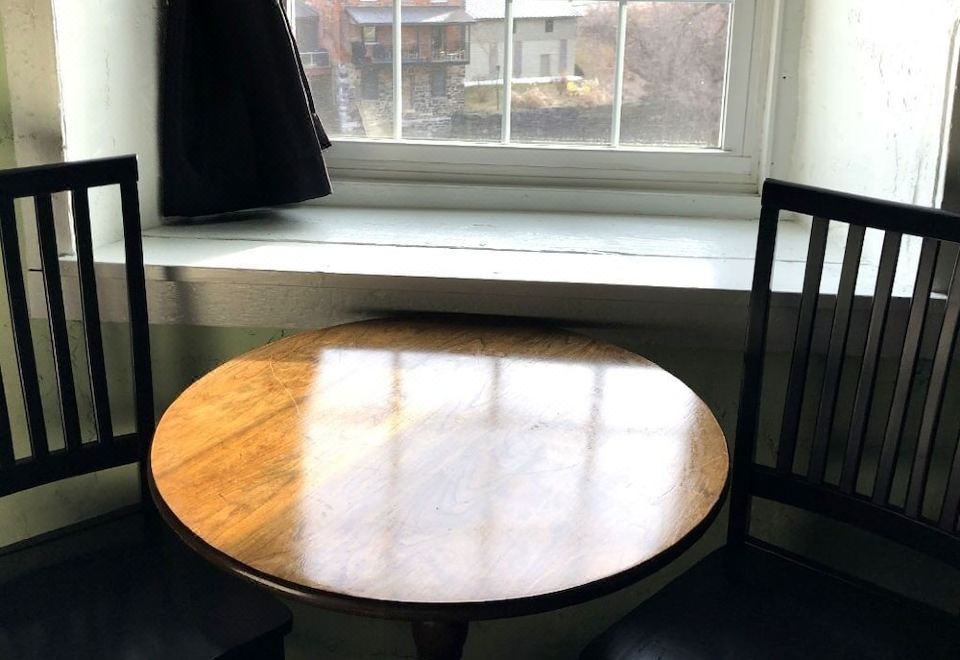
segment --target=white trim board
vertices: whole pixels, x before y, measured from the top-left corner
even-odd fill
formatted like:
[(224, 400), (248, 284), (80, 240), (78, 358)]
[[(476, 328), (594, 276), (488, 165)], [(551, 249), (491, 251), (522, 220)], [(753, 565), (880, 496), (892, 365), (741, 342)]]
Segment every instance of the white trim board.
[[(478, 283), (513, 283), (518, 286), (552, 285), (630, 287), (722, 291), (746, 291), (750, 288), (757, 228), (755, 221), (560, 213), (417, 209), (384, 209), (304, 206), (236, 214), (231, 222), (157, 227), (144, 232), (143, 240), (148, 279), (175, 281), (220, 281), (298, 286), (333, 285), (334, 278), (349, 286), (348, 278), (371, 278), (434, 281), (471, 290)], [(808, 230), (806, 222), (783, 220), (780, 228), (773, 287), (777, 291), (795, 293), (801, 288)], [(844, 241), (842, 227), (834, 226), (829, 239), (822, 290), (829, 294), (836, 290)], [(877, 261), (867, 248), (858, 285), (859, 295), (870, 295)], [(123, 263), (122, 242), (97, 247), (96, 258), (101, 267)], [(910, 293), (910, 269), (903, 269), (895, 295), (906, 296)]]
[[(238, 327), (304, 328), (370, 316), (413, 311), (478, 313), (549, 318), (573, 324), (626, 324), (643, 326), (646, 335), (674, 345), (740, 347), (752, 274), (757, 225), (755, 221), (543, 213), (302, 207), (238, 214), (235, 222), (158, 227), (144, 232), (143, 243), (152, 323)], [(809, 224), (801, 220), (783, 220), (774, 275), (775, 304), (795, 307), (802, 281)], [(123, 250), (120, 242), (98, 247), (95, 252), (103, 321), (125, 321)], [(822, 291), (836, 292), (844, 241), (843, 231), (830, 232)], [(69, 318), (79, 318), (75, 263), (65, 257), (62, 268)], [(858, 287), (859, 296), (871, 295), (877, 263), (866, 249)], [(36, 316), (44, 316), (41, 273), (31, 272), (31, 309)], [(898, 298), (910, 295), (910, 268), (895, 286)]]

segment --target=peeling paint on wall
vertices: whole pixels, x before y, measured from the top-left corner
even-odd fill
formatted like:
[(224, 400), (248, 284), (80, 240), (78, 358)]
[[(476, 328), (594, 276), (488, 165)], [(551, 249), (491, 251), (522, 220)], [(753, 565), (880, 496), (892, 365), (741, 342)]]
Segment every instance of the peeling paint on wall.
[(13, 128), (10, 99), (7, 77), (6, 61), (3, 38), (2, 16), (0, 16), (0, 168), (8, 168), (13, 166), (15, 162), (13, 135)]
[(778, 176), (811, 184), (915, 204), (932, 205), (936, 201), (944, 116), (952, 90), (951, 74), (953, 33), (960, 17), (960, 0), (917, 3), (908, 9), (902, 3), (871, 0), (806, 0), (803, 26), (791, 25), (788, 30), (802, 29), (795, 91), (797, 107), (796, 128), (787, 163), (780, 163)]

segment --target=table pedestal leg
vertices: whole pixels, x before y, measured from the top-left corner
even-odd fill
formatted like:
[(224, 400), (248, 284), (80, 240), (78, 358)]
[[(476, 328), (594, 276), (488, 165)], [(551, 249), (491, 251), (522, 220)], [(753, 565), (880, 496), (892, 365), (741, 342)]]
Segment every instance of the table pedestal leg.
[(468, 623), (456, 621), (414, 621), (412, 625), (413, 635), (417, 650), (419, 660), (460, 660), (468, 629)]

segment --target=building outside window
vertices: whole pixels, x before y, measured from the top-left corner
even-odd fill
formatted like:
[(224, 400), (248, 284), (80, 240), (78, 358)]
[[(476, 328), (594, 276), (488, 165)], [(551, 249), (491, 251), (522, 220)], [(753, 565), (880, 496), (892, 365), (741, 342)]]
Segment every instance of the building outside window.
[(554, 22), (552, 18), (549, 18), (545, 20), (545, 33), (552, 33), (554, 29)]

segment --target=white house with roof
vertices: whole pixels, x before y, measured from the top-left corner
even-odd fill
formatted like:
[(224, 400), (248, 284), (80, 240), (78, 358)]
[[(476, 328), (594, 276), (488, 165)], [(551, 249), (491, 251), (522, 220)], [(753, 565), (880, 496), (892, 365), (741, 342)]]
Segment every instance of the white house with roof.
[[(571, 0), (519, 0), (514, 3), (514, 37), (513, 70), (514, 81), (522, 82), (547, 81), (573, 75), (577, 33), (577, 20), (581, 10)], [(466, 0), (465, 6), (467, 13), (477, 21), (473, 27), (469, 62), (466, 73), (466, 82), (494, 81), (502, 77), (501, 69), (504, 53), (504, 22), (505, 4), (503, 0)]]

